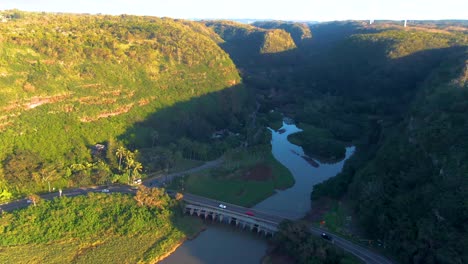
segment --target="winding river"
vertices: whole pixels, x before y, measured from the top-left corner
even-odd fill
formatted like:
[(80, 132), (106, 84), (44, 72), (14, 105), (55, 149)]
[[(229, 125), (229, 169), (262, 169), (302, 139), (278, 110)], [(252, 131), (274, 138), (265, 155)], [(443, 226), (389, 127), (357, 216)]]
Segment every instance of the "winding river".
[[(302, 157), (304, 153), (301, 147), (290, 143), (287, 139), (288, 135), (302, 131), (293, 124), (287, 124), (283, 122), (283, 128), (277, 131), (272, 131), (272, 152), (275, 158), (290, 170), (295, 179), (295, 185), (287, 190), (279, 190), (272, 196), (257, 204), (254, 209), (295, 219), (303, 217), (309, 210), (311, 205), (310, 194), (313, 186), (335, 175), (340, 172), (345, 162), (355, 151), (354, 147), (346, 147), (346, 157), (342, 161), (332, 164), (324, 164), (317, 162), (318, 166), (314, 167)], [(196, 239), (186, 242), (172, 254), (159, 263), (171, 264), (182, 263), (190, 264), (219, 263), (231, 264), (238, 263), (260, 263), (261, 259), (265, 254), (267, 247), (266, 241), (257, 235), (246, 231), (242, 232), (233, 227), (224, 224), (214, 223), (209, 225), (208, 229), (200, 234)]]

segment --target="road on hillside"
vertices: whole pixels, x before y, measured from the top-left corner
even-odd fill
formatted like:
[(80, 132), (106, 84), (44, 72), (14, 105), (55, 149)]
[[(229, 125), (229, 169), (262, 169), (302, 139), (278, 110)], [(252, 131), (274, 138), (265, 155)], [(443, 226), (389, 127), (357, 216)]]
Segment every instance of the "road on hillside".
[(371, 264), (392, 264), (392, 262), (388, 259), (361, 246), (355, 244), (341, 237), (334, 234), (330, 234), (328, 231), (315, 227), (310, 227), (310, 231), (314, 234), (319, 236), (324, 233), (332, 236), (332, 240), (331, 243), (354, 255), (366, 263)]
[[(269, 214), (261, 211), (243, 207), (191, 194), (185, 193), (184, 200), (193, 203), (216, 208), (221, 209), (220, 204), (227, 206), (222, 209), (242, 214), (246, 214), (248, 210), (253, 214), (252, 218), (268, 222), (279, 223), (286, 218)], [(393, 264), (390, 260), (365, 248), (334, 234), (332, 234), (332, 244), (354, 255), (366, 263), (371, 264)], [(71, 197), (81, 195), (85, 195), (91, 192), (95, 192), (104, 193), (103, 190), (108, 190), (110, 194), (116, 192), (120, 193), (133, 194), (137, 193), (133, 187), (125, 185), (116, 185), (107, 187), (103, 186), (86, 188), (81, 188), (66, 190), (62, 191), (62, 196)], [(165, 176), (165, 180), (171, 180), (174, 178), (182, 176), (186, 174), (218, 166), (222, 163), (222, 159), (218, 159), (206, 163), (198, 167), (181, 172), (169, 174)], [(25, 199), (21, 199), (13, 202), (0, 205), (0, 211), (10, 211), (29, 206), (32, 203)], [(165, 181), (159, 179), (148, 179), (144, 181), (144, 186), (161, 187)], [(328, 231), (314, 227), (310, 227), (311, 234), (319, 236), (323, 233), (330, 234)], [(60, 194), (57, 192), (40, 195), (41, 199), (51, 200)]]
[[(205, 163), (200, 166), (183, 171), (175, 173), (168, 174), (164, 176), (156, 178), (147, 179), (142, 183), (146, 186), (153, 187), (162, 187), (165, 182), (184, 175), (202, 170), (219, 166), (223, 161), (222, 157), (212, 161), (210, 161)], [(73, 197), (79, 195), (85, 195), (90, 192), (102, 192), (103, 189), (107, 189), (111, 192), (128, 193), (134, 194), (137, 191), (126, 185), (113, 185), (111, 186), (103, 186), (84, 188), (80, 188), (65, 190), (62, 192), (62, 196)], [(26, 197), (9, 203), (1, 204), (0, 207), (0, 213), (2, 210), (6, 211), (10, 211), (26, 207), (31, 204)], [(51, 200), (56, 197), (60, 196), (59, 191), (40, 195), (41, 199)]]
[(224, 161), (222, 157), (218, 158), (218, 159), (204, 163), (203, 165), (193, 168), (184, 171), (172, 173), (144, 180), (143, 184), (148, 187), (154, 187), (158, 186), (159, 187), (163, 185), (164, 183), (172, 181), (175, 178), (183, 176), (188, 174), (197, 172), (203, 170), (216, 167), (220, 165)]

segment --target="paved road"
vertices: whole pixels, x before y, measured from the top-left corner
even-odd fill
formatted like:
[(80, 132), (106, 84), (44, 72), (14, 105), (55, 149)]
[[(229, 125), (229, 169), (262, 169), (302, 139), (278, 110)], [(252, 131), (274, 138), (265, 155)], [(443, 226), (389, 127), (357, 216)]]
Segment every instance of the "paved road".
[[(109, 187), (101, 186), (97, 187), (81, 188), (66, 190), (62, 191), (62, 196), (71, 197), (81, 195), (85, 195), (91, 192), (102, 192), (103, 189), (108, 189), (110, 193), (115, 192), (132, 194), (137, 192), (129, 186), (125, 185), (115, 185), (113, 186), (107, 186)], [(25, 199), (20, 199), (12, 202), (0, 205), (1, 210), (8, 211), (16, 210), (17, 209), (26, 207), (31, 204), (26, 197)], [(47, 200), (51, 200), (56, 197), (60, 196), (59, 192), (49, 193), (40, 195), (41, 198)]]
[[(323, 233), (327, 233), (333, 237), (332, 243), (336, 246), (354, 255), (366, 263), (371, 264), (391, 264), (392, 262), (384, 257), (356, 244), (334, 234), (330, 234), (328, 231), (315, 227), (311, 227), (310, 230), (312, 234), (319, 236)], [(251, 218), (256, 218), (261, 221), (274, 223), (278, 224), (282, 221), (287, 219), (283, 217), (273, 215), (261, 211), (243, 207), (207, 198), (191, 194), (185, 193), (184, 196), (184, 200), (188, 202), (214, 208), (220, 209), (219, 205), (222, 204), (226, 206), (223, 210), (237, 213), (244, 214), (248, 211), (252, 212), (255, 215)]]
[[(158, 187), (162, 187), (165, 182), (184, 175), (206, 169), (211, 168), (218, 166), (223, 162), (223, 158), (219, 158), (212, 161), (207, 162), (202, 165), (185, 171), (165, 175), (155, 178), (147, 179), (142, 183), (146, 186)], [(103, 189), (109, 189), (110, 192), (129, 193), (134, 193), (137, 191), (126, 185), (114, 185), (106, 187), (104, 186), (84, 188), (80, 188), (65, 190), (62, 193), (63, 196), (72, 197), (79, 195), (84, 195), (90, 192), (102, 192)], [(6, 211), (10, 211), (21, 208), (27, 207), (30, 203), (27, 198), (0, 205), (0, 213), (2, 210)], [(40, 195), (41, 199), (51, 200), (56, 197), (60, 197), (59, 192), (49, 193)]]
[(354, 255), (366, 263), (373, 264), (392, 264), (392, 262), (388, 259), (361, 246), (355, 244), (345, 239), (334, 234), (330, 234), (328, 231), (315, 227), (310, 227), (310, 231), (314, 234), (319, 236), (323, 233), (327, 233), (327, 234), (332, 236), (332, 242), (335, 246), (339, 247), (348, 252)]
[[(280, 216), (277, 216), (258, 210), (243, 207), (191, 194), (185, 193), (184, 200), (201, 205), (220, 209), (219, 205), (222, 204), (227, 207), (222, 210), (227, 210), (241, 214), (245, 214), (248, 210), (253, 214), (252, 218), (256, 218), (266, 222), (279, 223), (286, 219)], [(384, 257), (377, 254), (361, 246), (355, 244), (345, 239), (333, 234), (333, 244), (356, 256), (366, 263), (373, 264), (391, 264), (392, 262)], [(96, 187), (72, 189), (63, 191), (62, 196), (72, 197), (80, 195), (84, 195), (90, 192), (101, 192), (105, 189), (108, 189), (110, 193), (117, 192), (122, 193), (133, 194), (137, 191), (130, 186), (122, 185), (115, 185), (106, 187), (102, 186)], [(146, 179), (143, 184), (147, 186), (161, 187), (165, 180), (171, 180), (174, 178), (198, 171), (217, 166), (222, 163), (222, 159), (218, 159), (206, 163), (198, 167), (185, 171), (166, 175), (165, 179), (160, 178)], [(26, 207), (30, 204), (27, 199), (22, 199), (8, 203), (0, 205), (0, 210), (11, 211), (17, 209)], [(328, 234), (330, 232), (314, 227), (310, 228), (311, 233), (319, 236), (324, 232)], [(58, 192), (41, 195), (41, 198), (49, 200), (59, 196)]]
[[(253, 214), (252, 218), (271, 223), (278, 224), (284, 220), (285, 218), (267, 213), (259, 210), (256, 210), (244, 207), (215, 200), (187, 193), (184, 193), (184, 201), (194, 204), (198, 204), (202, 206), (215, 208), (232, 212), (239, 214), (246, 215), (246, 212), (249, 212)], [(225, 205), (227, 208), (222, 208), (219, 206), (220, 204)]]

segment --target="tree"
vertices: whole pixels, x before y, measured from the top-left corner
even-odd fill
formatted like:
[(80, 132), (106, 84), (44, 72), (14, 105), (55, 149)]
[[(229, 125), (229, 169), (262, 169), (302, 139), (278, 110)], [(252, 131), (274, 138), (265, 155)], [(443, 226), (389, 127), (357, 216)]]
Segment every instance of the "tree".
[(132, 176), (132, 180), (134, 180), (135, 176), (138, 176), (141, 171), (142, 171), (143, 167), (141, 163), (139, 162), (134, 162), (132, 172), (133, 172), (131, 176)]
[(139, 206), (143, 206), (154, 207), (161, 209), (165, 208), (169, 203), (170, 199), (166, 192), (164, 188), (150, 188), (143, 186), (145, 185), (140, 185), (138, 190), (134, 199), (136, 200)]
[(182, 199), (183, 199), (184, 195), (181, 193), (177, 192), (175, 196), (175, 199), (178, 201)]
[(48, 187), (48, 191), (51, 192), (50, 180), (51, 181), (52, 181), (60, 177), (55, 166), (53, 165), (48, 165), (46, 166), (45, 166), (39, 170), (39, 174), (43, 183), (46, 183), (47, 181)]
[(28, 199), (31, 200), (31, 201), (35, 207), (42, 199), (41, 198), (41, 197), (35, 194), (30, 194), (29, 196), (28, 194)]
[(39, 179), (37, 176), (36, 172), (40, 170), (43, 166), (43, 161), (41, 157), (35, 153), (25, 150), (18, 150), (20, 151), (15, 151), (15, 153), (7, 157), (6, 161), (4, 163), (4, 176), (9, 184), (15, 184), (19, 186), (29, 185), (32, 181), (38, 183)]
[(124, 147), (119, 147), (116, 152), (116, 155), (119, 159), (119, 163), (118, 168), (120, 172), (121, 169), (121, 165), (123, 156), (124, 157), (126, 157), (127, 151)]

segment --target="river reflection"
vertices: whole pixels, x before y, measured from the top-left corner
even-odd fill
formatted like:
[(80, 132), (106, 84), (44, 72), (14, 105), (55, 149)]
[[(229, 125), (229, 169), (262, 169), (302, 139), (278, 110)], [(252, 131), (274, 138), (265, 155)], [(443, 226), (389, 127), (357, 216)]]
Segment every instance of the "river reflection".
[(275, 158), (282, 164), (290, 170), (295, 179), (295, 186), (286, 190), (278, 190), (276, 194), (254, 206), (255, 210), (261, 210), (271, 214), (280, 215), (292, 219), (298, 219), (303, 217), (311, 208), (310, 194), (314, 185), (322, 182), (338, 174), (342, 169), (345, 161), (356, 151), (354, 146), (346, 148), (346, 152), (345, 159), (339, 162), (331, 164), (321, 163), (317, 161), (318, 166), (314, 167), (302, 157), (304, 154), (302, 147), (290, 143), (287, 139), (288, 135), (302, 131), (293, 124), (287, 124), (283, 122), (283, 126), (280, 130), (276, 131), (271, 130), (272, 134), (272, 152)]
[[(284, 216), (288, 218), (297, 219), (303, 217), (310, 208), (310, 194), (314, 185), (334, 176), (341, 171), (345, 160), (349, 158), (354, 152), (355, 148), (351, 147), (346, 148), (346, 156), (344, 160), (334, 164), (324, 164), (317, 162), (319, 166), (315, 167), (301, 157), (304, 153), (302, 148), (287, 141), (287, 135), (302, 131), (293, 124), (284, 123), (280, 133), (272, 130), (272, 151), (275, 158), (290, 170), (295, 179), (295, 184), (291, 189), (277, 191), (277, 193), (258, 204), (253, 208), (273, 214)], [(259, 263), (265, 254), (267, 247), (266, 240), (252, 233), (237, 230), (233, 227), (221, 224), (209, 224), (208, 229), (200, 234), (196, 239), (186, 242), (171, 255), (159, 263), (172, 264), (182, 263), (187, 264), (211, 263), (215, 264), (222, 263)]]
[(218, 223), (210, 223), (207, 230), (203, 232), (193, 240), (186, 242), (167, 258), (160, 262), (166, 264), (190, 264), (196, 264), (207, 263), (220, 264), (259, 263), (265, 254), (267, 248), (267, 244), (265, 239), (259, 235), (245, 230), (240, 230), (236, 227)]

